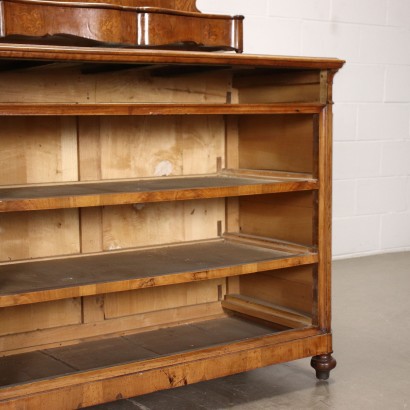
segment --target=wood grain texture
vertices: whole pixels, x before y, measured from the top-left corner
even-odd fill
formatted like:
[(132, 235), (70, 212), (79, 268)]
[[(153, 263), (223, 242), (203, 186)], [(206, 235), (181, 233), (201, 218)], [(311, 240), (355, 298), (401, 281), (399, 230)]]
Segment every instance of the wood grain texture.
[[(1, 35), (8, 42), (16, 42), (48, 44), (78, 45), (109, 44), (119, 46), (158, 48), (170, 47), (180, 49), (234, 50), (241, 53), (243, 47), (242, 16), (228, 17), (230, 16), (204, 14), (193, 11), (181, 10), (147, 6), (139, 7), (117, 3), (61, 2), (50, 1), (2, 0), (2, 30)], [(191, 10), (193, 5), (186, 4)]]
[[(184, 11), (198, 11), (196, 5), (196, 0), (84, 0), (80, 3), (103, 3), (110, 4), (127, 6), (132, 7), (157, 7), (169, 9), (174, 9)], [(60, 2), (63, 1), (69, 2), (73, 0), (59, 0)]]
[(0, 137), (0, 161), (2, 165), (0, 169), (0, 185), (53, 182), (76, 181), (78, 177), (77, 162), (77, 135), (75, 118), (69, 117), (65, 118), (61, 117), (42, 118), (38, 117), (24, 117), (17, 120), (7, 116), (1, 118)]
[(49, 212), (43, 211), (38, 212), (14, 213), (0, 213), (0, 262), (11, 261), (60, 255), (75, 254), (79, 253), (80, 249), (78, 214), (77, 209), (63, 210), (58, 209)]

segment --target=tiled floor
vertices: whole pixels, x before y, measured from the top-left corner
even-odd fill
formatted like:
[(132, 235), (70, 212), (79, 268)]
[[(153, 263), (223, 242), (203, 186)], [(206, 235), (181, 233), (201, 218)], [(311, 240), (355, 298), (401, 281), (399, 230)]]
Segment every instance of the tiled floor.
[(410, 408), (410, 253), (397, 253), (335, 262), (333, 278), (333, 306), (334, 356), (339, 361), (328, 382), (317, 381), (307, 359), (257, 370), (242, 374), (170, 390), (94, 407), (95, 410), (211, 410), (231, 408), (245, 410), (274, 409), (327, 409), (348, 410), (353, 409), (390, 410)]

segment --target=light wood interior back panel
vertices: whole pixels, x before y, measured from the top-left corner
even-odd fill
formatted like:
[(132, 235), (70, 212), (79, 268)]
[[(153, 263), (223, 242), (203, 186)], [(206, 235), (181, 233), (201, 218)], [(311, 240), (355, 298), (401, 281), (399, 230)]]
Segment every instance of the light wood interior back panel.
[(104, 308), (104, 318), (109, 319), (156, 311), (163, 311), (164, 320), (167, 316), (167, 309), (177, 308), (184, 306), (192, 306), (205, 303), (216, 302), (220, 300), (222, 296), (226, 294), (226, 280), (223, 278), (214, 280), (192, 283), (143, 289), (127, 292), (109, 294), (105, 295)]
[(116, 71), (114, 67), (99, 68), (97, 64), (84, 73), (79, 64), (74, 64), (42, 66), (19, 71), (2, 73), (0, 80), (0, 102), (51, 103), (142, 103), (176, 102), (183, 103), (225, 103), (230, 85), (230, 73), (223, 72), (194, 73), (190, 75), (180, 75), (180, 71), (161, 75), (150, 72), (150, 67), (144, 66)]
[(242, 116), (238, 118), (239, 138), (239, 168), (271, 170), (308, 173), (313, 173), (315, 124), (312, 115), (256, 115), (254, 116)]
[(104, 337), (108, 335), (120, 335), (145, 331), (149, 329), (172, 326), (176, 324), (196, 322), (209, 318), (225, 316), (221, 306), (221, 301), (226, 293), (226, 280), (222, 278), (213, 280), (137, 290), (82, 298), (74, 299), (8, 308), (3, 309), (5, 315), (10, 315), (0, 335), (0, 354), (8, 355), (25, 351), (33, 351), (45, 348), (69, 344), (76, 344), (87, 338)]
[(0, 185), (5, 185), (70, 181), (76, 181), (78, 177), (77, 144), (77, 127), (75, 117), (0, 117)]
[(223, 163), (225, 130), (223, 116), (205, 116), (123, 117), (110, 117), (96, 119), (89, 117), (79, 119), (80, 146), (80, 176), (81, 180), (151, 177), (213, 173), (217, 171), (217, 165)]
[(80, 253), (79, 222), (77, 209), (63, 209), (63, 210), (4, 213), (0, 213), (0, 261), (10, 261), (60, 255)]
[(225, 208), (223, 199), (214, 199), (212, 200), (202, 200), (178, 202), (153, 203), (106, 207), (102, 211), (102, 242), (104, 251), (134, 247), (213, 238), (217, 237), (219, 226), (225, 222)]
[(81, 301), (79, 297), (75, 299), (66, 299), (57, 301), (11, 307), (0, 309), (0, 336), (11, 334), (20, 333), (45, 329), (49, 329), (69, 325), (80, 324), (82, 319), (81, 312)]
[(299, 192), (264, 195), (252, 197), (239, 197), (239, 230), (241, 233), (271, 238), (298, 243), (306, 245), (315, 245), (317, 242), (314, 218), (314, 194), (308, 191), (306, 192)]

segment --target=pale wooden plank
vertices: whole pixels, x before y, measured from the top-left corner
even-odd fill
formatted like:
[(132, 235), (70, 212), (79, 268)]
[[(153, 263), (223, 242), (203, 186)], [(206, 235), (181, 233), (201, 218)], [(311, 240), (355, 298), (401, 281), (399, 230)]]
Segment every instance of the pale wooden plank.
[[(122, 71), (121, 75), (115, 72), (90, 75), (83, 75), (79, 67), (65, 67), (56, 65), (53, 70), (32, 70), (25, 72), (3, 72), (0, 81), (1, 90), (0, 102), (5, 103), (93, 104), (116, 103), (134, 104), (139, 103), (207, 103), (222, 104), (226, 102), (226, 93), (230, 77), (229, 73), (202, 73), (185, 76), (155, 77), (148, 71), (140, 71), (130, 66), (130, 69)], [(75, 115), (78, 111), (75, 107), (70, 115)], [(97, 114), (91, 110), (88, 114)], [(57, 109), (53, 114), (59, 114)], [(63, 110), (59, 110), (63, 116)], [(110, 114), (116, 113), (111, 110)]]
[(114, 250), (145, 246), (214, 238), (218, 236), (218, 220), (224, 220), (224, 202), (222, 198), (206, 200), (179, 202), (146, 203), (111, 207), (104, 207), (102, 212), (103, 234), (103, 250)]
[(77, 154), (77, 135), (75, 118), (71, 117), (64, 118), (56, 117), (49, 118), (31, 117), (14, 118), (10, 117), (1, 117), (0, 140), (0, 184), (4, 185), (51, 182), (76, 181), (78, 177)]
[[(144, 332), (166, 327), (226, 316), (223, 311), (220, 301), (194, 305), (184, 306), (139, 314), (119, 317), (108, 320), (98, 318), (95, 311), (85, 313), (84, 322), (80, 324), (39, 330), (8, 335), (0, 337), (0, 347), (1, 355), (8, 356), (48, 348), (77, 344), (88, 338), (93, 339), (110, 336), (119, 336)], [(91, 298), (102, 301), (102, 314), (104, 309), (103, 298), (91, 296), (83, 299)]]
[[(222, 294), (226, 294), (225, 287), (225, 278), (219, 278), (214, 280), (188, 283), (170, 286), (165, 286), (154, 288), (141, 289), (133, 291), (107, 294), (104, 300), (104, 318), (109, 319), (143, 313), (170, 309), (185, 306), (192, 306), (205, 303), (215, 302), (219, 300), (219, 293), (218, 286), (222, 287)], [(164, 317), (168, 315), (164, 311)]]
[[(86, 117), (78, 117), (78, 154), (79, 176), (79, 181), (93, 181), (100, 180), (102, 175), (101, 166), (100, 135), (99, 118), (88, 116)], [(103, 243), (102, 208), (97, 206), (79, 209), (80, 223), (80, 235), (81, 253), (85, 254), (103, 251)], [(105, 321), (104, 312), (104, 295), (97, 295), (95, 296), (87, 296), (82, 298), (82, 322), (85, 324)]]
[(78, 211), (75, 209), (63, 209), (63, 210), (17, 213), (0, 213), (0, 261), (9, 261), (59, 255), (74, 254), (78, 253), (80, 249), (79, 238)]
[(66, 299), (58, 301), (40, 303), (38, 304), (17, 306), (0, 309), (0, 336), (16, 334), (37, 330), (55, 328), (61, 326), (73, 325), (81, 323), (81, 302), (79, 298), (74, 299)]

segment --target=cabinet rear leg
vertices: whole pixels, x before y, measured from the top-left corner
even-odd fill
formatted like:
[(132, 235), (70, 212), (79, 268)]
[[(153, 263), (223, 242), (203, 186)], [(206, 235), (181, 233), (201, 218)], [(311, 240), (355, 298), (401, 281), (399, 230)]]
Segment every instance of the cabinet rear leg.
[(335, 359), (333, 358), (331, 354), (323, 354), (325, 355), (320, 355), (312, 357), (311, 361), (311, 365), (316, 371), (316, 377), (320, 380), (325, 380), (329, 379), (330, 371), (335, 368), (337, 363)]

